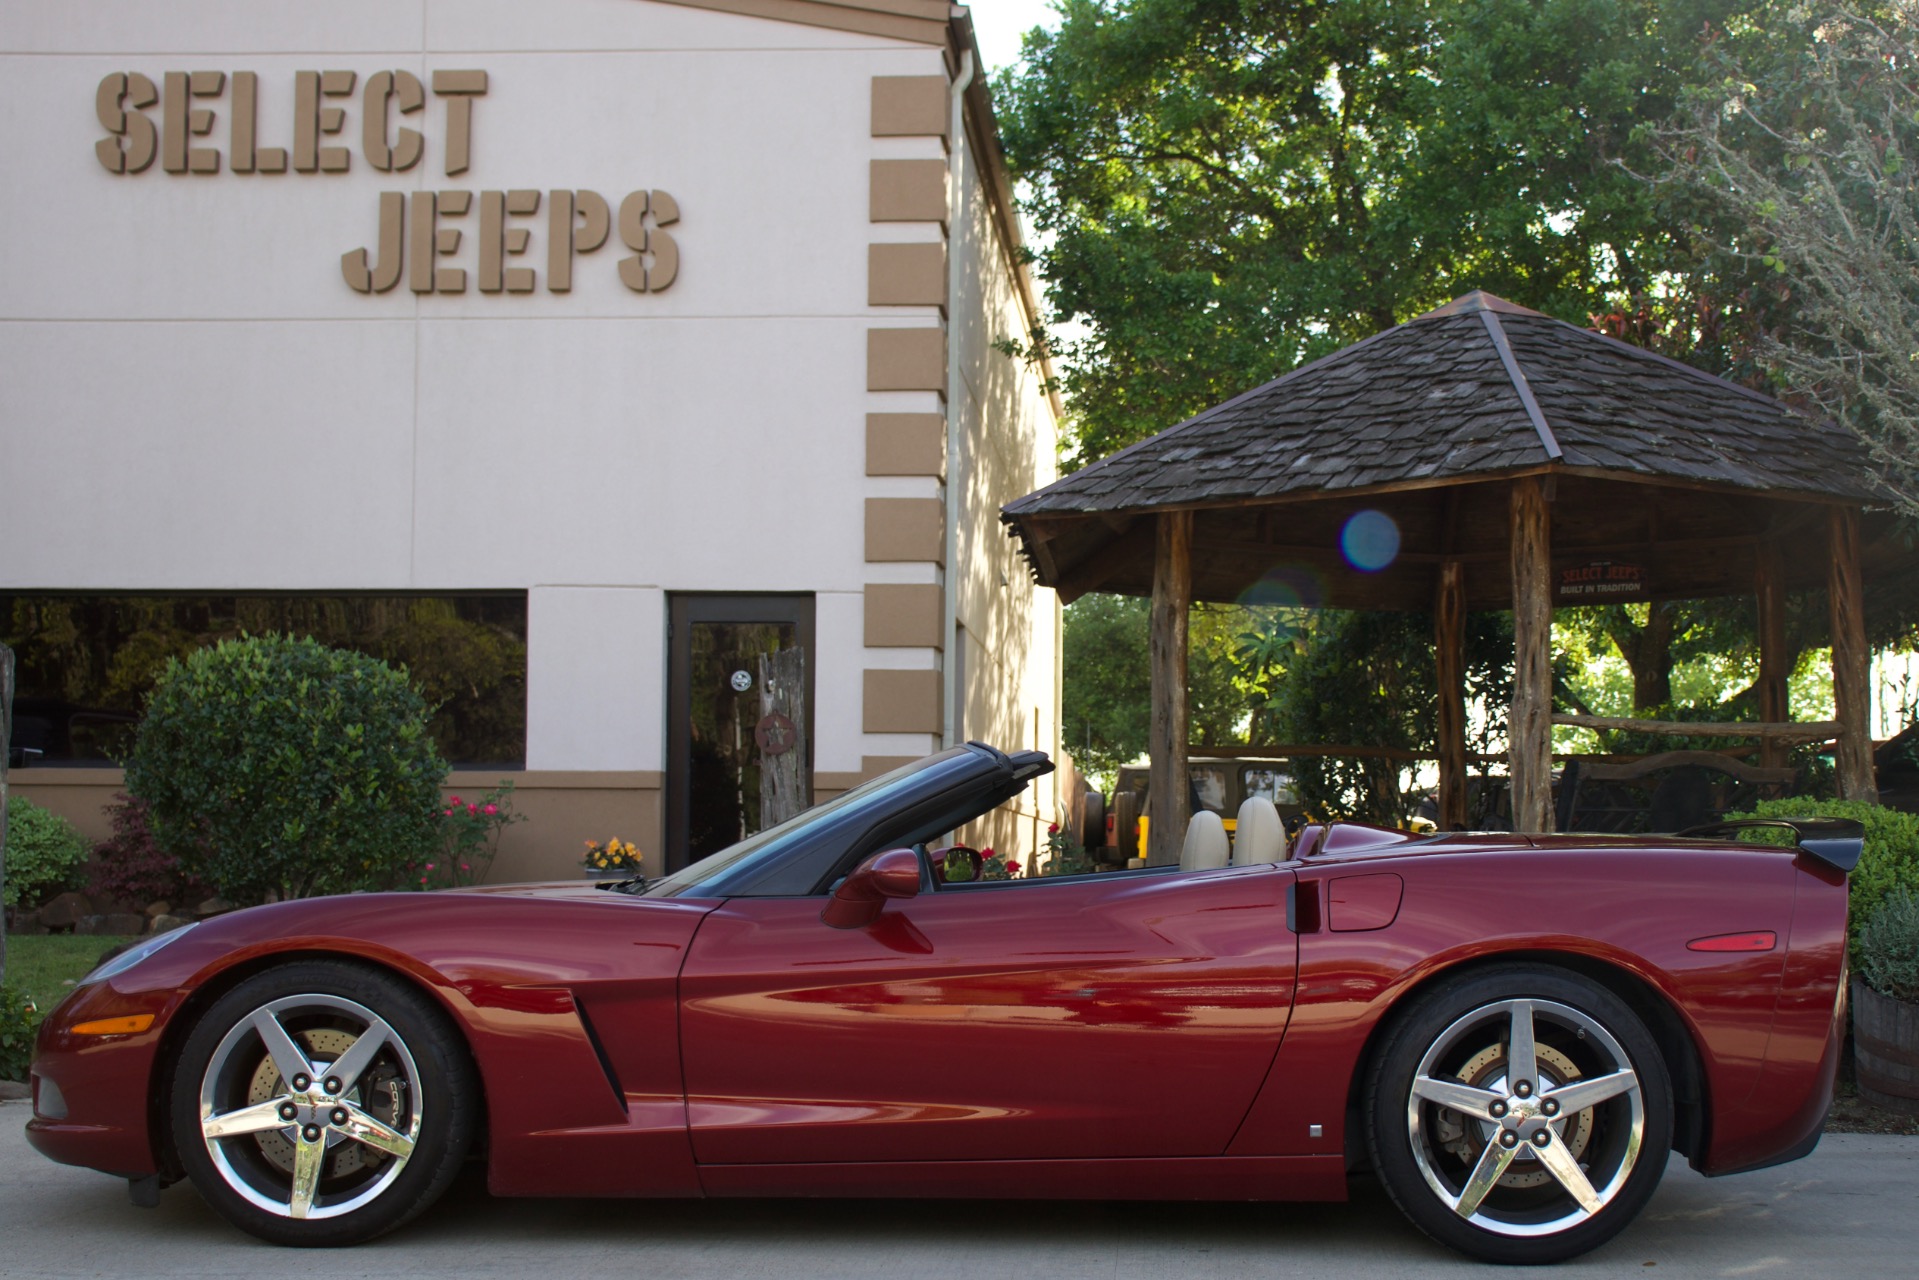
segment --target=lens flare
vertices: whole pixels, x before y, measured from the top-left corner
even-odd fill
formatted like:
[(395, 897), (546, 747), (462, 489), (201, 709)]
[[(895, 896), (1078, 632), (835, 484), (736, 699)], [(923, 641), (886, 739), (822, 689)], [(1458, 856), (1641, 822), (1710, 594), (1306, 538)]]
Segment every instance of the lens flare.
[(1353, 567), (1364, 572), (1378, 572), (1388, 567), (1396, 559), (1400, 546), (1400, 532), (1391, 517), (1382, 512), (1368, 509), (1352, 516), (1343, 527), (1340, 540), (1342, 553)]
[(1276, 566), (1267, 570), (1238, 596), (1237, 604), (1250, 607), (1310, 608), (1319, 606), (1324, 597), (1320, 582), (1310, 569), (1296, 564)]

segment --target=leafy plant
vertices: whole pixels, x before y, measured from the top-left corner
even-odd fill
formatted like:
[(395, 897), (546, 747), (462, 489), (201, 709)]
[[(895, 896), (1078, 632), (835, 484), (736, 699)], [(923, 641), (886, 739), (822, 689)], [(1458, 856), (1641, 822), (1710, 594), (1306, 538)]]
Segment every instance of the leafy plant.
[(629, 870), (638, 875), (643, 869), (643, 854), (630, 842), (622, 841), (616, 837), (611, 837), (604, 845), (596, 841), (589, 840), (585, 842), (585, 852), (582, 859), (582, 866), (589, 870)]
[(27, 1076), (41, 1015), (33, 1001), (9, 986), (0, 986), (0, 1080), (24, 1081)]
[(175, 905), (201, 901), (211, 895), (210, 887), (187, 873), (176, 856), (159, 847), (150, 828), (147, 803), (125, 793), (118, 793), (108, 811), (114, 834), (94, 847), (93, 887), (112, 898), (137, 905), (162, 900)]
[[(1919, 816), (1860, 801), (1792, 797), (1759, 802), (1750, 813), (1727, 814), (1728, 818), (1751, 817), (1786, 818), (1841, 818), (1861, 822), (1866, 830), (1861, 860), (1850, 876), (1850, 930), (1852, 941), (1852, 961), (1856, 968), (1862, 965), (1860, 930), (1888, 899), (1899, 893), (1919, 894)], [(1742, 838), (1778, 843), (1791, 843), (1786, 832), (1751, 832)]]
[(7, 825), (4, 903), (8, 906), (34, 907), (64, 891), (81, 888), (86, 880), (87, 843), (71, 822), (16, 794), (7, 798)]
[(505, 827), (526, 817), (512, 813), (513, 781), (504, 779), (499, 786), (472, 802), (456, 794), (449, 797), (442, 810), (441, 829), (442, 846), (438, 858), (419, 867), (418, 882), (424, 888), (456, 887), (481, 883), (497, 853), (500, 836)]
[(1075, 842), (1056, 824), (1049, 824), (1046, 840), (1046, 855), (1038, 870), (1039, 876), (1059, 876), (1088, 874), (1098, 869), (1094, 859), (1082, 846)]
[(128, 791), (149, 804), (149, 825), (158, 846), (234, 903), (387, 887), (402, 882), (410, 869), (431, 860), (443, 840), (440, 787), (448, 768), (427, 731), (428, 708), (402, 671), (360, 654), (326, 648), (314, 640), (271, 635), (224, 642), (168, 662), (149, 701), (127, 768)]
[(1015, 856), (1010, 854), (1002, 855), (989, 846), (979, 850), (981, 857), (981, 869), (979, 877), (980, 881), (993, 881), (1014, 879), (1022, 875), (1022, 866)]
[(1858, 931), (1859, 973), (1869, 987), (1890, 999), (1919, 1004), (1919, 893), (1903, 888), (1887, 897)]

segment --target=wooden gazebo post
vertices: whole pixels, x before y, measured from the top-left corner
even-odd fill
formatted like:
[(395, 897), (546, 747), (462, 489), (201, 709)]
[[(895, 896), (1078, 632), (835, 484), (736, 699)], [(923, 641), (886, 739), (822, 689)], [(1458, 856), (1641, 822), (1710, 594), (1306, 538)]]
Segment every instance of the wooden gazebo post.
[(1463, 651), (1465, 623), (1464, 564), (1450, 557), (1440, 564), (1434, 609), (1437, 704), (1438, 804), (1438, 827), (1443, 831), (1461, 830), (1467, 826), (1466, 758)]
[(1177, 865), (1188, 821), (1188, 631), (1192, 591), (1191, 540), (1193, 518), (1191, 510), (1158, 514), (1150, 621), (1151, 700), (1149, 738), (1150, 762), (1148, 805), (1150, 813), (1147, 865)]
[(1840, 725), (1835, 764), (1841, 798), (1877, 802), (1877, 795), (1870, 739), (1870, 657), (1866, 641), (1860, 560), (1858, 508), (1833, 506), (1829, 516), (1829, 588), (1835, 716)]
[[(1756, 593), (1760, 655), (1759, 720), (1768, 723), (1783, 723), (1790, 719), (1788, 678), (1789, 672), (1785, 664), (1786, 636), (1785, 631), (1786, 605), (1780, 549), (1775, 539), (1767, 538), (1757, 548)], [(1786, 764), (1786, 746), (1774, 736), (1762, 737), (1760, 765), (1769, 769)]]
[(1535, 475), (1516, 479), (1511, 494), (1511, 562), (1515, 644), (1514, 688), (1509, 727), (1513, 831), (1521, 832), (1550, 832), (1554, 829), (1551, 798), (1550, 521), (1545, 479)]

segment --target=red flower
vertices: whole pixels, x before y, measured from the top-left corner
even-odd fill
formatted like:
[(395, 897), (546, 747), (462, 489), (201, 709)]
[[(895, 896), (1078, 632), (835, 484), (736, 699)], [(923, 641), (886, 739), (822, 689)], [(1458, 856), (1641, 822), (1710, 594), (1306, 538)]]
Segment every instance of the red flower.
[(1058, 833), (1060, 829), (1059, 825), (1056, 822), (1048, 825), (1048, 834), (1053, 835)]
[(466, 807), (467, 813), (471, 816), (477, 816), (478, 812), (478, 809), (476, 805), (469, 803)]
[(490, 803), (483, 806), (481, 812), (488, 816), (492, 816), (496, 815), (498, 811), (495, 805)]

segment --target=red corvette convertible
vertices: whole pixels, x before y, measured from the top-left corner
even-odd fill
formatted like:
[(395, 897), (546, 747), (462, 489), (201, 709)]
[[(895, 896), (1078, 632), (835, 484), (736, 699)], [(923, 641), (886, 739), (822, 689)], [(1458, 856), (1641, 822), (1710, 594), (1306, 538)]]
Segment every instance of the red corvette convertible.
[(1712, 1176), (1788, 1161), (1812, 1150), (1830, 1101), (1844, 1020), (1846, 877), (1861, 849), (1857, 828), (1796, 822), (1796, 849), (1682, 839), (1412, 835), (1356, 825), (1309, 826), (1287, 841), (1275, 819), (1243, 815), (1232, 856), (1196, 822), (1183, 866), (985, 881), (977, 852), (927, 845), (1016, 795), (1051, 763), (974, 744), (929, 756), (664, 879), (297, 900), (234, 913), (153, 938), (98, 968), (44, 1023), (33, 1068), (32, 1143), (48, 1157), (129, 1178), (136, 1204), (183, 1177), (241, 1229), (286, 1245), (336, 1245), (368, 1239), (426, 1210), (466, 1160), (485, 1158), (492, 1191), (513, 1196), (931, 1196), (1336, 1200), (1368, 1168), (1416, 1225), (1448, 1245), (1499, 1262), (1557, 1261), (1591, 1248), (1624, 1227), (1651, 1196), (1672, 1148)]

